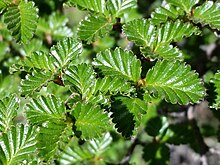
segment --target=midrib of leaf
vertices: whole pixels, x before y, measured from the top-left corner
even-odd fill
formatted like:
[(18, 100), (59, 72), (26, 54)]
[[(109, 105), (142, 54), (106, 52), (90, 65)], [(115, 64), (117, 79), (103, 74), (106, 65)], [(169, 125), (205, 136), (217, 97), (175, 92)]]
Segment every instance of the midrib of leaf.
[(94, 35), (101, 29), (109, 25), (109, 23), (111, 23), (109, 20), (111, 19), (109, 19), (108, 22), (107, 22), (93, 33), (91, 34)]

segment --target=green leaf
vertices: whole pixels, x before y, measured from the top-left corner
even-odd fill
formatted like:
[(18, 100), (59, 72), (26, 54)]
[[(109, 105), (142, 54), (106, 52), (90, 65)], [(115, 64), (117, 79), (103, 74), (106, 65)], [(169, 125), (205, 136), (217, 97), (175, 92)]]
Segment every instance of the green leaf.
[(84, 64), (80, 64), (77, 66), (70, 66), (65, 72), (64, 79), (64, 83), (70, 85), (76, 90), (76, 92), (80, 93), (84, 99), (85, 96), (86, 97), (87, 92), (88, 92), (90, 87), (93, 85), (94, 85), (96, 79), (95, 78), (95, 73), (91, 65), (90, 65), (83, 63)]
[(72, 139), (68, 145), (64, 150), (61, 155), (59, 160), (61, 164), (66, 164), (85, 163), (85, 161), (91, 159), (95, 157), (97, 158), (104, 153), (108, 148), (112, 141), (112, 138), (109, 133), (106, 133), (105, 135), (99, 138), (89, 140), (84, 144), (81, 146), (80, 147), (75, 139)]
[(54, 62), (55, 67), (57, 67), (61, 70), (62, 69), (66, 66), (72, 61), (77, 58), (78, 54), (82, 52), (82, 44), (78, 42), (78, 41), (73, 38), (65, 38), (64, 40), (60, 41), (54, 46), (50, 49), (50, 52), (51, 54), (54, 58), (56, 62)]
[(11, 31), (12, 35), (13, 36), (14, 36), (17, 41), (20, 41), (24, 43), (28, 43), (31, 38), (32, 38), (35, 31), (37, 27), (38, 14), (38, 9), (35, 7), (33, 2), (31, 2), (21, 1), (18, 6), (14, 6), (8, 7), (6, 12), (4, 14), (4, 21), (7, 25), (7, 28)]
[(184, 59), (184, 53), (180, 50), (178, 48), (174, 47), (171, 45), (163, 44), (165, 45), (160, 45), (155, 49), (151, 49), (148, 47), (141, 47), (140, 49), (142, 54), (147, 58), (149, 58), (153, 60), (158, 59), (174, 60), (175, 59), (181, 61), (185, 60)]
[(99, 16), (95, 15), (96, 16), (90, 15), (84, 19), (84, 20), (80, 22), (78, 29), (78, 35), (82, 41), (83, 39), (89, 43), (96, 41), (97, 39), (105, 37), (111, 31), (113, 27), (113, 23), (109, 20), (103, 16)]
[[(54, 63), (54, 59), (52, 57), (41, 51), (39, 52), (35, 52), (29, 56), (27, 56), (23, 59), (25, 60), (20, 61), (20, 64), (13, 66), (14, 68), (12, 68), (16, 70), (21, 69), (18, 67), (22, 67), (22, 70), (29, 72), (32, 68), (36, 70), (42, 70), (55, 72), (56, 68), (53, 63)], [(18, 69), (16, 69), (17, 66)]]
[(151, 19), (152, 23), (158, 25), (167, 21), (168, 19), (175, 20), (180, 16), (183, 16), (184, 15), (184, 11), (181, 9), (177, 7), (172, 6), (174, 5), (167, 4), (166, 5), (162, 7), (162, 6), (159, 7), (155, 9), (155, 11), (151, 13)]
[(22, 94), (26, 95), (30, 95), (37, 91), (39, 91), (42, 87), (47, 85), (50, 81), (52, 81), (54, 76), (53, 75), (51, 72), (47, 71), (41, 71), (37, 70), (39, 71), (35, 71), (30, 75), (31, 74), (26, 75), (25, 80), (24, 78), (21, 82), (21, 90)]
[(49, 17), (48, 19), (42, 18), (40, 18), (38, 24), (37, 28), (37, 32), (36, 33), (42, 37), (46, 37), (43, 35), (47, 34), (46, 35), (47, 42), (52, 44), (52, 40), (59, 40), (64, 38), (65, 37), (71, 37), (73, 34), (72, 30), (67, 26), (68, 20), (65, 16), (60, 14), (56, 12), (53, 12)]
[(102, 71), (104, 75), (109, 76), (116, 76), (120, 78), (123, 78), (127, 80), (131, 80), (135, 82), (137, 82), (140, 78), (141, 70), (141, 66), (140, 62), (133, 53), (129, 51), (125, 51), (119, 48), (117, 48), (113, 51), (109, 50), (109, 49), (104, 52), (102, 52), (98, 53), (96, 58), (95, 59), (94, 63), (93, 61), (94, 66), (98, 68)]
[(163, 124), (161, 118), (158, 116), (151, 118), (147, 121), (145, 130), (148, 134), (149, 135), (155, 137), (160, 134), (160, 131), (163, 125), (161, 124)]
[(133, 41), (138, 45), (146, 47), (147, 46), (151, 48), (151, 49), (158, 46), (158, 45), (168, 43), (179, 41), (183, 39), (184, 37), (188, 37), (192, 35), (193, 34), (197, 34), (197, 36), (200, 32), (200, 30), (196, 27), (189, 23), (185, 23), (179, 20), (174, 21), (176, 22), (171, 21), (165, 22), (167, 23), (160, 25), (162, 26), (157, 26), (153, 25), (151, 21), (142, 19), (136, 19), (136, 20), (129, 22), (123, 26), (124, 32), (128, 38), (129, 40)]
[(43, 42), (42, 40), (34, 38), (35, 39), (33, 39), (27, 44), (23, 45), (23, 47), (19, 50), (21, 54), (25, 57), (26, 56), (30, 56), (33, 52), (41, 50)]
[(170, 62), (165, 60), (161, 61), (158, 61), (154, 67), (148, 71), (148, 72), (145, 79), (146, 83), (147, 90), (148, 90), (156, 96), (156, 97), (165, 98), (166, 101), (174, 104), (177, 103), (182, 104), (195, 103), (202, 99), (204, 99), (203, 98), (205, 94), (205, 90), (200, 79), (198, 78), (198, 74), (193, 71), (191, 71), (191, 69), (189, 65), (185, 65), (182, 63), (178, 61), (174, 61)]
[(66, 120), (65, 113), (66, 111), (64, 103), (63, 103), (53, 95), (49, 95), (46, 97), (42, 96), (38, 96), (36, 99), (32, 99), (32, 101), (26, 105), (26, 109), (27, 119), (28, 119), (30, 123), (35, 124), (40, 124), (40, 125), (47, 121), (51, 122), (54, 121), (58, 122), (60, 121), (64, 121)]
[(196, 7), (194, 11), (194, 14), (192, 20), (196, 23), (200, 23), (206, 25), (208, 24), (211, 28), (220, 30), (220, 3), (215, 3), (212, 1), (206, 1), (205, 3), (200, 6)]
[(71, 139), (71, 136), (73, 136), (72, 125), (73, 124), (69, 124), (62, 121), (56, 121), (54, 122), (50, 121), (45, 123), (40, 127), (40, 131), (38, 136), (37, 137), (38, 142), (37, 146), (39, 149), (39, 154), (41, 155), (42, 159), (47, 161), (48, 163), (52, 160), (60, 155), (60, 149), (64, 149), (64, 145), (65, 147)]
[(127, 23), (123, 26), (123, 30), (128, 39), (128, 40), (133, 41), (138, 45), (141, 46), (151, 46), (155, 42), (156, 38), (155, 34), (156, 28), (149, 20), (143, 19), (136, 19)]
[(125, 13), (130, 10), (136, 7), (137, 5), (137, 0), (109, 0), (109, 2), (107, 6), (109, 12), (116, 17), (120, 17)]
[(193, 6), (194, 6), (199, 3), (199, 0), (177, 0), (179, 1), (173, 0), (167, 0), (167, 2), (183, 9), (188, 14), (190, 14), (191, 11)]
[(37, 140), (36, 142), (37, 130), (33, 127), (25, 125), (17, 125), (16, 127), (12, 127), (12, 128), (9, 132), (5, 133), (4, 132), (0, 138), (0, 164), (9, 165), (9, 164), (12, 165), (22, 164), (23, 161), (28, 159), (35, 154), (36, 150), (36, 146)]
[(91, 87), (91, 92), (93, 95), (97, 95), (99, 91), (100, 92), (105, 95), (109, 92), (111, 93), (109, 94), (115, 94), (119, 92), (122, 93), (129, 93), (134, 91), (134, 89), (131, 85), (131, 84), (127, 82), (120, 78), (105, 77), (102, 79), (98, 79), (95, 84)]
[(13, 125), (13, 121), (14, 117), (16, 117), (19, 104), (18, 101), (19, 100), (15, 97), (17, 96), (12, 95), (14, 96), (6, 97), (0, 100), (0, 132), (5, 132)]
[(85, 139), (93, 138), (101, 136), (103, 132), (107, 132), (106, 131), (109, 127), (110, 122), (107, 113), (104, 113), (102, 109), (98, 106), (95, 106), (91, 104), (84, 104), (79, 102), (73, 109), (71, 113), (76, 120), (75, 125), (78, 132), (79, 130), (82, 134), (82, 138)]
[(104, 13), (102, 14), (106, 13), (105, 0), (71, 0), (69, 1), (81, 7), (92, 11), (98, 13)]
[(135, 122), (135, 130), (136, 132), (141, 123), (143, 118), (143, 115), (146, 114), (147, 110), (147, 104), (142, 100), (138, 98), (134, 98), (122, 97), (117, 97), (116, 100), (120, 100), (122, 103), (122, 104), (126, 106), (129, 111), (133, 114)]
[(218, 71), (214, 76), (213, 80), (212, 78), (211, 80), (212, 84), (213, 82), (215, 87), (215, 92), (217, 93), (216, 96), (215, 100), (214, 101), (211, 106), (211, 108), (216, 108), (216, 109), (220, 108), (220, 72)]

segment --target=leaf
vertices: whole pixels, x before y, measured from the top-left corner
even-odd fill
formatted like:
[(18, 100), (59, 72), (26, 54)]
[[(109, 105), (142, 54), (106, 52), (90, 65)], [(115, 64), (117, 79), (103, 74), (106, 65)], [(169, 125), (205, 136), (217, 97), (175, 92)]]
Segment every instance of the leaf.
[(214, 76), (213, 80), (212, 78), (211, 81), (213, 83), (214, 83), (216, 95), (216, 97), (214, 101), (211, 106), (211, 108), (216, 108), (216, 109), (220, 108), (220, 72), (218, 71)]
[(141, 46), (148, 46), (150, 47), (155, 42), (156, 38), (156, 33), (155, 35), (156, 28), (152, 23), (145, 19), (136, 19), (127, 23), (123, 26), (123, 30), (128, 39), (128, 40), (133, 41), (138, 45)]
[(50, 52), (52, 56), (53, 56), (56, 61), (55, 63), (54, 61), (54, 65), (59, 68), (62, 69), (66, 66), (73, 60), (77, 58), (78, 54), (82, 52), (82, 44), (78, 42), (78, 41), (73, 38), (65, 38), (64, 40), (60, 41), (54, 46), (50, 49)]
[(215, 3), (212, 1), (207, 1), (202, 4), (202, 5), (195, 8), (192, 20), (196, 23), (202, 23), (200, 24), (206, 25), (208, 24), (211, 28), (220, 30), (220, 3)]
[(66, 120), (65, 114), (66, 110), (64, 104), (58, 99), (54, 96), (53, 95), (49, 95), (46, 97), (42, 96), (38, 96), (36, 99), (32, 99), (31, 102), (26, 105), (26, 109), (27, 119), (28, 119), (30, 123), (40, 125), (47, 121), (52, 122), (52, 121), (56, 121), (57, 122), (62, 121), (62, 122)]
[[(23, 69), (25, 71), (30, 72), (30, 71), (32, 68), (36, 70), (42, 70), (56, 72), (54, 71), (58, 68), (56, 68), (53, 63), (54, 63), (54, 59), (52, 57), (41, 51), (40, 52), (36, 51), (38, 52), (33, 52), (30, 56), (26, 56), (24, 60), (20, 62), (21, 63), (17, 65), (20, 65)], [(17, 66), (18, 68), (20, 67), (18, 66)], [(16, 67), (16, 63), (15, 66)], [(14, 69), (16, 70), (16, 68)]]
[(158, 116), (151, 118), (147, 121), (146, 125), (145, 130), (148, 134), (149, 135), (155, 137), (160, 134), (160, 131), (163, 125), (161, 124), (163, 124), (161, 118)]
[(113, 27), (113, 23), (109, 20), (103, 16), (99, 16), (95, 15), (96, 16), (90, 15), (85, 18), (85, 19), (80, 22), (78, 29), (78, 35), (82, 41), (83, 39), (89, 43), (96, 41), (97, 39), (105, 37), (111, 31)]
[(136, 132), (141, 123), (143, 118), (144, 114), (146, 114), (147, 110), (147, 104), (142, 100), (138, 98), (121, 97), (120, 96), (115, 99), (121, 101), (121, 102), (129, 111), (130, 112), (133, 114), (135, 122), (135, 130)]
[(7, 97), (4, 98), (0, 100), (0, 134), (1, 132), (5, 132), (9, 129), (10, 129), (13, 124), (13, 119), (16, 117), (18, 108), (19, 105), (18, 100), (14, 94), (13, 96)]
[(109, 0), (109, 2), (107, 6), (109, 12), (116, 17), (120, 17), (125, 13), (133, 8), (135, 8), (137, 5), (137, 0)]
[(41, 50), (43, 42), (42, 40), (34, 38), (34, 39), (31, 40), (28, 44), (27, 46), (26, 44), (22, 46), (24, 47), (19, 50), (21, 54), (25, 57), (26, 56), (30, 56), (33, 52)]
[(64, 79), (64, 83), (72, 86), (76, 91), (77, 92), (81, 94), (83, 98), (85, 98), (87, 93), (92, 85), (94, 85), (96, 79), (95, 78), (95, 73), (91, 65), (88, 65), (84, 63), (82, 64), (77, 65), (79, 66), (70, 66), (65, 72)]
[(151, 20), (153, 24), (158, 25), (162, 23), (164, 23), (169, 19), (173, 20), (173, 21), (177, 19), (179, 16), (183, 16), (184, 15), (184, 11), (180, 8), (172, 6), (174, 5), (167, 4), (163, 6), (161, 6), (155, 9), (155, 11), (151, 13), (151, 17), (150, 21)]
[(109, 94), (115, 94), (119, 92), (122, 93), (129, 93), (134, 91), (134, 89), (131, 85), (131, 84), (127, 82), (120, 78), (105, 77), (102, 79), (98, 79), (95, 84), (91, 87), (91, 92), (93, 95), (97, 95), (99, 91), (100, 92), (105, 95), (109, 92), (111, 93)]
[(125, 51), (119, 48), (117, 48), (113, 51), (109, 50), (109, 49), (104, 52), (102, 52), (98, 53), (93, 63), (94, 66), (98, 68), (102, 71), (104, 75), (109, 76), (114, 76), (128, 80), (133, 80), (131, 81), (137, 82), (140, 78), (141, 70), (141, 66), (140, 62), (133, 53), (129, 51)]
[(11, 31), (12, 35), (13, 36), (14, 36), (17, 41), (20, 41), (24, 43), (28, 43), (31, 38), (32, 38), (35, 31), (37, 27), (38, 14), (38, 9), (35, 7), (33, 2), (31, 2), (21, 1), (18, 6), (14, 6), (8, 7), (6, 12), (4, 14), (4, 21), (7, 25), (7, 28)]
[(39, 154), (41, 155), (42, 159), (48, 162), (48, 163), (52, 160), (60, 155), (60, 151), (59, 150), (64, 148), (64, 146), (66, 146), (71, 139), (71, 136), (73, 136), (72, 125), (59, 120), (54, 122), (52, 121), (51, 121), (44, 123), (40, 129), (39, 135), (37, 137), (38, 142), (37, 146), (39, 149)]
[(62, 164), (68, 164), (81, 163), (86, 160), (91, 159), (95, 157), (97, 158), (104, 153), (108, 148), (112, 141), (112, 136), (111, 138), (110, 133), (106, 133), (105, 135), (99, 138), (88, 140), (83, 146), (79, 146), (76, 140), (74, 139), (71, 140), (69, 144), (64, 150), (61, 155), (60, 160), (59, 162)]
[(104, 13), (102, 14), (106, 13), (105, 0), (71, 0), (69, 1), (75, 4), (76, 4), (81, 7), (92, 11), (98, 13)]
[(183, 9), (188, 14), (190, 14), (191, 11), (193, 6), (194, 6), (199, 3), (199, 0), (178, 0), (180, 1), (172, 0), (167, 0), (167, 2)]
[(36, 150), (36, 145), (37, 141), (36, 140), (37, 132), (36, 128), (26, 125), (17, 125), (16, 127), (12, 127), (10, 131), (6, 133), (2, 134), (2, 136), (0, 138), (0, 164), (6, 164), (14, 165), (21, 164), (23, 161), (28, 159), (35, 154)]
[(191, 69), (189, 65), (185, 65), (182, 63), (178, 61), (174, 61), (170, 62), (165, 60), (161, 61), (158, 61), (154, 67), (148, 71), (148, 72), (145, 79), (147, 89), (157, 97), (164, 98), (167, 102), (171, 102), (173, 104), (177, 103), (182, 104), (195, 103), (202, 99), (204, 99), (203, 98), (205, 94), (205, 90), (200, 79), (198, 78), (198, 74), (193, 71), (191, 71)]
[(21, 82), (21, 90), (22, 94), (26, 95), (30, 95), (37, 91), (39, 91), (42, 87), (47, 85), (49, 82), (53, 80), (53, 74), (50, 72), (45, 71), (41, 71), (37, 70), (39, 71), (35, 71), (30, 75), (31, 74), (26, 75), (25, 80), (24, 78)]
[(158, 59), (162, 59), (171, 60), (171, 61), (175, 59), (176, 60), (183, 61), (184, 59), (184, 53), (180, 50), (178, 48), (174, 47), (171, 45), (170, 45), (164, 44), (166, 45), (161, 45), (157, 46), (157, 48), (153, 50), (148, 47), (141, 47), (140, 49), (142, 54), (147, 58), (149, 58), (153, 60)]
[(75, 125), (78, 132), (79, 130), (82, 134), (82, 138), (84, 139), (88, 139), (98, 137), (100, 137), (104, 131), (105, 133), (109, 127), (110, 122), (108, 117), (107, 113), (104, 113), (102, 109), (101, 110), (99, 106), (95, 106), (91, 104), (84, 104), (79, 102), (73, 109), (71, 113), (76, 120)]
[(165, 22), (167, 23), (160, 25), (162, 26), (157, 26), (153, 25), (151, 21), (142, 19), (136, 19), (136, 20), (129, 22), (123, 26), (124, 33), (125, 33), (129, 40), (133, 41), (138, 45), (146, 47), (150, 47), (152, 49), (156, 47), (161, 44), (169, 43), (179, 41), (183, 39), (183, 37), (188, 37), (192, 35), (193, 34), (197, 34), (197, 36), (200, 32), (200, 30), (196, 27), (189, 23), (185, 23), (179, 20), (174, 21), (176, 22), (171, 21)]

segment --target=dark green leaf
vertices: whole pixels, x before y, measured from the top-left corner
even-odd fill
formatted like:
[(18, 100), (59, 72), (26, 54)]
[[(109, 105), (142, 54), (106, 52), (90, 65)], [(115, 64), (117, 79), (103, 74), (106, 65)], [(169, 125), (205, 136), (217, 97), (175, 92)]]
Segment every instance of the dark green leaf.
[(174, 104), (177, 103), (182, 104), (195, 103), (202, 99), (204, 99), (203, 98), (205, 94), (205, 90), (200, 79), (198, 78), (198, 74), (191, 70), (190, 66), (177, 61), (171, 62), (163, 60), (164, 61), (158, 61), (154, 67), (148, 71), (145, 81), (146, 81), (146, 86), (149, 91), (153, 93), (156, 97), (165, 98), (166, 101)]

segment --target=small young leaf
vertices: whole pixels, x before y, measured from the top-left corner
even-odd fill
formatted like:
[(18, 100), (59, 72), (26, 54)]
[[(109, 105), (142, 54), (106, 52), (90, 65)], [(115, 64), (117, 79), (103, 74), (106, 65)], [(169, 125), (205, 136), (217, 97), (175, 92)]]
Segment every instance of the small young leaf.
[(4, 14), (4, 21), (7, 25), (7, 28), (11, 31), (12, 35), (13, 36), (14, 36), (17, 41), (22, 41), (20, 42), (27, 43), (32, 38), (35, 31), (37, 27), (38, 14), (38, 9), (35, 7), (33, 2), (22, 1), (17, 5), (19, 6), (14, 6), (8, 7), (6, 12)]
[(156, 49), (151, 49), (148, 47), (142, 47), (140, 48), (141, 52), (144, 56), (153, 60), (158, 59), (175, 60), (173, 59), (181, 61), (185, 60), (184, 59), (184, 53), (180, 50), (178, 48), (171, 46), (173, 45), (164, 44), (162, 45), (158, 45)]
[(13, 124), (13, 118), (17, 115), (18, 105), (18, 98), (17, 100), (16, 96), (9, 96), (11, 97), (6, 97), (0, 100), (0, 132), (6, 132)]
[(148, 71), (145, 81), (146, 81), (146, 88), (156, 96), (161, 98), (165, 98), (166, 101), (175, 104), (177, 103), (182, 104), (195, 103), (202, 99), (203, 98), (205, 94), (205, 90), (200, 79), (198, 78), (198, 74), (194, 73), (191, 69), (189, 65), (185, 65), (182, 63), (177, 61), (173, 62), (169, 62), (169, 61), (164, 60), (162, 61), (158, 61), (154, 67)]
[(193, 6), (194, 6), (200, 1), (198, 0), (177, 0), (179, 1), (173, 0), (167, 0), (167, 2), (183, 9), (188, 14), (190, 14), (191, 11)]
[(127, 80), (131, 80), (135, 82), (136, 82), (140, 79), (141, 67), (140, 61), (134, 56), (132, 52), (129, 51), (125, 51), (119, 48), (117, 48), (113, 51), (109, 50), (107, 50), (104, 52), (100, 52), (95, 59), (94, 63), (93, 63), (95, 67), (100, 68), (104, 75), (109, 76), (116, 76), (120, 78), (124, 78)]
[(175, 20), (180, 16), (183, 16), (184, 15), (184, 11), (181, 9), (177, 7), (172, 6), (174, 5), (167, 4), (166, 5), (162, 7), (163, 6), (161, 6), (157, 8), (156, 8), (154, 12), (152, 12), (151, 16), (151, 20), (153, 23), (154, 24), (158, 25), (167, 21), (168, 19)]
[(65, 71), (64, 80), (65, 84), (71, 85), (76, 91), (82, 95), (82, 97), (85, 97), (87, 93), (88, 92), (90, 87), (94, 85), (96, 79), (95, 78), (95, 73), (91, 65), (85, 64), (81, 64), (77, 66), (71, 66)]
[(76, 59), (79, 53), (81, 53), (82, 49), (82, 44), (80, 43), (76, 40), (72, 38), (65, 38), (65, 39), (59, 42), (54, 46), (50, 49), (50, 51), (51, 55), (55, 58), (56, 62), (53, 64), (57, 67), (61, 69), (69, 64), (72, 60)]
[(120, 17), (125, 13), (133, 8), (135, 8), (137, 5), (137, 0), (109, 0), (109, 2), (107, 6), (109, 12), (116, 17)]
[(35, 99), (34, 99), (29, 103), (26, 105), (26, 109), (27, 119), (33, 124), (40, 124), (40, 125), (47, 121), (51, 122), (54, 121), (58, 122), (59, 121), (63, 121), (67, 118), (65, 118), (65, 114), (66, 110), (64, 104), (54, 96), (52, 95), (50, 95), (46, 97), (42, 96), (40, 96)]
[(95, 16), (91, 15), (87, 17), (82, 21), (80, 22), (78, 30), (78, 35), (82, 41), (83, 39), (89, 43), (96, 41), (98, 38), (102, 38), (106, 36), (111, 31), (113, 27), (113, 23), (103, 16)]
[(206, 1), (205, 3), (200, 6), (196, 7), (194, 13), (193, 18), (192, 18), (194, 22), (199, 23), (201, 23), (205, 25), (209, 24), (211, 28), (220, 30), (220, 3), (215, 3), (212, 1)]
[(215, 88), (215, 92), (217, 93), (217, 95), (214, 102), (211, 106), (211, 108), (216, 108), (216, 109), (220, 108), (220, 72), (219, 71), (213, 76), (215, 77), (211, 80), (212, 84), (213, 82), (216, 89)]
[(47, 71), (43, 71), (39, 72), (39, 69), (38, 71), (34, 71), (30, 76), (30, 74), (26, 75), (25, 80), (24, 78), (21, 82), (21, 90), (22, 94), (28, 95), (40, 90), (43, 86), (47, 85), (50, 81), (52, 81), (54, 76), (53, 75), (51, 72)]
[(36, 128), (26, 125), (17, 125), (16, 127), (12, 127), (12, 128), (9, 132), (5, 133), (4, 132), (0, 138), (0, 164), (6, 165), (8, 164), (13, 165), (22, 164), (23, 161), (28, 159), (35, 154), (36, 150), (36, 145), (37, 141), (36, 140), (37, 132)]
[(72, 164), (85, 162), (86, 160), (91, 159), (95, 157), (97, 158), (105, 152), (111, 143), (112, 142), (112, 138), (109, 133), (106, 133), (105, 135), (99, 138), (88, 140), (81, 148), (78, 144), (75, 139), (72, 139), (67, 147), (62, 152), (60, 159), (60, 163), (63, 164)]
[(79, 102), (73, 109), (72, 112), (73, 117), (76, 119), (75, 125), (77, 129), (77, 131), (81, 131), (83, 140), (84, 139), (88, 139), (98, 137), (100, 137), (104, 131), (106, 131), (110, 126), (109, 127), (110, 122), (107, 114), (103, 112), (103, 111), (99, 106), (95, 106), (91, 104), (84, 104)]

